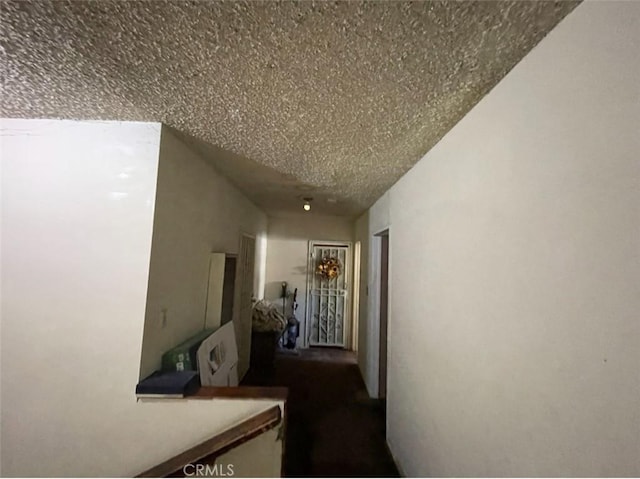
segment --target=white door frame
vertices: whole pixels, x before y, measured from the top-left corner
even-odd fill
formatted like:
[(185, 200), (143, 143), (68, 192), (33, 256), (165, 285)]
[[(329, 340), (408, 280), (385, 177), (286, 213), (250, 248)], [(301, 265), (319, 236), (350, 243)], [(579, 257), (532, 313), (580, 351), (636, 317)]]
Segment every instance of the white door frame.
[(331, 240), (327, 241), (317, 240), (311, 240), (308, 242), (307, 265), (307, 274), (305, 300), (305, 332), (303, 340), (303, 347), (308, 348), (310, 344), (310, 330), (311, 320), (309, 316), (310, 312), (310, 301), (312, 281), (312, 276), (315, 270), (315, 262), (312, 257), (314, 247), (321, 245), (347, 247), (347, 258), (344, 265), (345, 284), (347, 289), (346, 307), (343, 326), (344, 342), (344, 347), (348, 350), (351, 339), (351, 322), (352, 300), (353, 284), (351, 280), (351, 270), (353, 258), (353, 245), (351, 241), (339, 241)]
[[(370, 263), (368, 273), (368, 294), (367, 303), (368, 311), (366, 319), (368, 323), (367, 336), (370, 343), (369, 347), (373, 349), (370, 353), (372, 367), (370, 379), (369, 392), (373, 397), (380, 397), (380, 345), (381, 339), (380, 308), (381, 284), (381, 263), (382, 241), (381, 236), (385, 235), (389, 237), (389, 243), (387, 273), (388, 278), (387, 293), (387, 385), (388, 381), (389, 360), (392, 353), (389, 349), (390, 339), (393, 333), (392, 316), (392, 284), (391, 280), (392, 270), (392, 226), (385, 226), (374, 231), (369, 237), (369, 248), (368, 259)], [(384, 390), (389, 390), (385, 386)]]
[(376, 252), (378, 255), (377, 261), (379, 266), (377, 273), (376, 301), (377, 305), (376, 311), (378, 319), (377, 323), (378, 333), (378, 398), (385, 398), (387, 393), (388, 348), (389, 300), (389, 238), (389, 230), (387, 229), (375, 235), (377, 242)]

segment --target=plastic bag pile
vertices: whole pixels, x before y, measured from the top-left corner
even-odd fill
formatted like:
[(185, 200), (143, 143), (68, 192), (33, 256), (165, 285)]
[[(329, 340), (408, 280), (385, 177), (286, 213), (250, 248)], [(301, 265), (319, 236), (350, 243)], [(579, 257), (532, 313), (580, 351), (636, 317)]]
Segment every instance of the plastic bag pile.
[(252, 330), (258, 332), (279, 332), (284, 330), (286, 326), (286, 321), (283, 315), (279, 310), (278, 307), (264, 300), (260, 300), (253, 305), (252, 320)]

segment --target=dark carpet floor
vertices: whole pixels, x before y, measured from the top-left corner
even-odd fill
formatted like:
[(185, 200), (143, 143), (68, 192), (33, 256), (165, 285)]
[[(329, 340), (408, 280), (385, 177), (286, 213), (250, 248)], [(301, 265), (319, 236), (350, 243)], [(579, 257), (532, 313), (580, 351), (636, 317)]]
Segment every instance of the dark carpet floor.
[(293, 477), (400, 477), (386, 445), (384, 403), (368, 396), (353, 353), (340, 350), (322, 349), (303, 350), (299, 356), (277, 355), (274, 369), (270, 372), (250, 370), (242, 385), (284, 386), (289, 388), (289, 399), (287, 405), (287, 430), (285, 446), (285, 476)]

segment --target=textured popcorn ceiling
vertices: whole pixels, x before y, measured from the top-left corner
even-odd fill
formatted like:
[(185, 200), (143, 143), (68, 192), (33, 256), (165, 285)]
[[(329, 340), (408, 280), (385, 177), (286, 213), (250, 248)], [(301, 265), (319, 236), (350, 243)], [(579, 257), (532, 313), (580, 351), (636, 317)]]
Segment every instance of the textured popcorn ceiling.
[(354, 215), (363, 211), (419, 159), (550, 30), (577, 5), (573, 2), (518, 1), (514, 2), (255, 2), (73, 1), (1, 1), (2, 115), (11, 117), (162, 121), (177, 130), (266, 211), (301, 210), (300, 196), (314, 196), (313, 210), (327, 214)]

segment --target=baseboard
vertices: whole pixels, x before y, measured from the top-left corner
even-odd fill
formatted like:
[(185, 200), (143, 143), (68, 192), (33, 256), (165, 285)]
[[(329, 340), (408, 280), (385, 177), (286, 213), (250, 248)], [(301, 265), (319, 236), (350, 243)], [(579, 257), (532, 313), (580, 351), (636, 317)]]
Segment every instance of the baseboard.
[(387, 438), (385, 438), (385, 444), (386, 448), (394, 463), (400, 475), (400, 477), (408, 477), (407, 475), (401, 466)]

